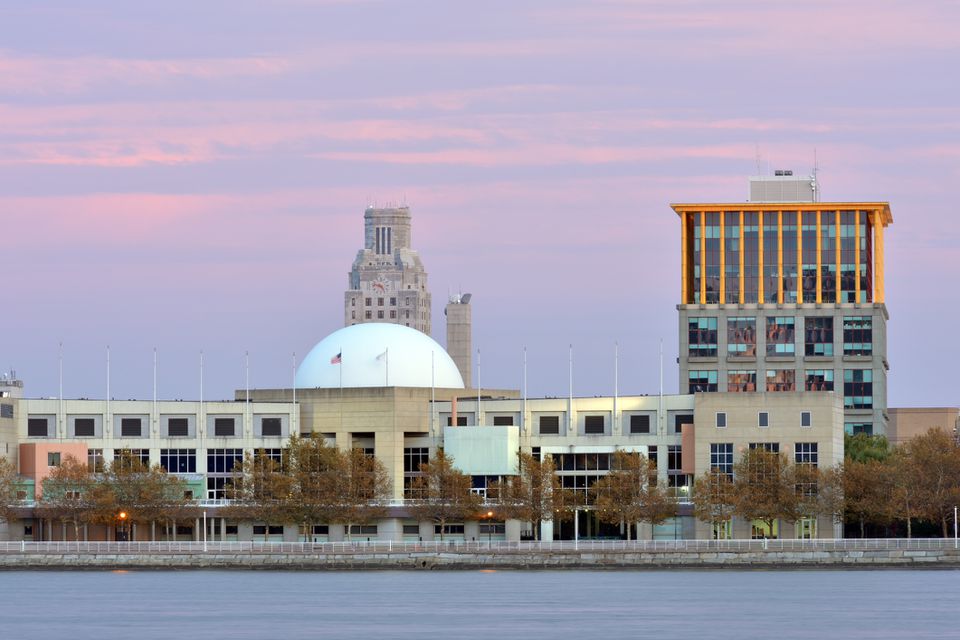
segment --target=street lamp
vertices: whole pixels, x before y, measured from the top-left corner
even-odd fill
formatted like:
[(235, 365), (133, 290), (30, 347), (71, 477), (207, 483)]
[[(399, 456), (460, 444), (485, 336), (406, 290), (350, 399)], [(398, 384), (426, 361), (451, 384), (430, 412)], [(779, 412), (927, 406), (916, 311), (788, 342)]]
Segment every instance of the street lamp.
[(494, 515), (494, 511), (489, 511), (485, 514), (484, 518), (487, 522), (488, 532), (488, 547), (492, 542), (492, 519)]
[(123, 539), (122, 541), (128, 541), (128, 538), (126, 528), (126, 522), (129, 515), (124, 511), (120, 511), (117, 515), (117, 517), (119, 524), (121, 535)]

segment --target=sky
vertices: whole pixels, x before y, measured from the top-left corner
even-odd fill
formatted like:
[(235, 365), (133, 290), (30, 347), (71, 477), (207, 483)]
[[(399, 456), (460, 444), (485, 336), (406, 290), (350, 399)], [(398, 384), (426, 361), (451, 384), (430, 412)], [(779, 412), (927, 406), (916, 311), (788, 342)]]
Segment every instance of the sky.
[(58, 395), (58, 344), (62, 343), (64, 397), (105, 397), (108, 344), (113, 398), (151, 398), (156, 347), (159, 397), (190, 399), (200, 395), (199, 354), (203, 351), (205, 398), (226, 398), (245, 385), (245, 352), (251, 387), (289, 387), (294, 360), (342, 324), (347, 273), (362, 241), (365, 206), (407, 203), (413, 215), (413, 242), (430, 274), (435, 338), (444, 343), (443, 307), (448, 292), (473, 292), (474, 344), (481, 350), (482, 386), (519, 389), (526, 346), (530, 395), (566, 396), (569, 344), (574, 354), (574, 394), (584, 396), (613, 393), (615, 343), (619, 343), (621, 394), (655, 394), (659, 390), (661, 341), (665, 393), (678, 391), (679, 226), (669, 202), (745, 201), (748, 176), (777, 167), (808, 173), (817, 160), (823, 200), (889, 200), (895, 220), (886, 233), (890, 406), (957, 405), (960, 221), (955, 208), (960, 169), (959, 2), (893, 1), (529, 0), (306, 0), (0, 1), (0, 370), (15, 369), (31, 398)]

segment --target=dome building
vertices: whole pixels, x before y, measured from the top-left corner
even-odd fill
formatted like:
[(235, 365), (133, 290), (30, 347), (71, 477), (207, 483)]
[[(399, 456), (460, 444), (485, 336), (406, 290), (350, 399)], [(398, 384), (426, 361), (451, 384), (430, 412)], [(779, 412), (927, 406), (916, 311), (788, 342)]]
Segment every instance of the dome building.
[(297, 371), (295, 382), (298, 389), (325, 389), (387, 387), (439, 388), (464, 389), (464, 383), (456, 365), (443, 347), (424, 333), (402, 325), (379, 323), (351, 325), (336, 331), (317, 343), (304, 359)]

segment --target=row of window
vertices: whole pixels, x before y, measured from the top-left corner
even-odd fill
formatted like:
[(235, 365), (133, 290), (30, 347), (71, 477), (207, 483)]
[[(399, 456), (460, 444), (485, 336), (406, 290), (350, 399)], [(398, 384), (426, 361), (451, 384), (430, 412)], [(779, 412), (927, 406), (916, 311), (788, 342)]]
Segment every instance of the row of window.
[[(851, 409), (873, 408), (873, 382), (871, 369), (846, 369), (843, 373), (844, 407)], [(765, 372), (765, 384), (763, 388), (768, 392), (792, 392), (797, 390), (796, 381), (796, 372), (792, 369), (770, 369)], [(719, 391), (717, 370), (689, 370), (688, 375), (688, 393)], [(727, 392), (757, 392), (757, 370), (732, 370), (727, 372)], [(826, 369), (805, 369), (804, 391), (834, 391), (834, 371)]]
[[(770, 424), (770, 413), (766, 411), (761, 411), (757, 413), (757, 426), (760, 428), (767, 428)], [(807, 428), (812, 427), (812, 413), (809, 411), (800, 411), (799, 422), (801, 427)], [(727, 428), (727, 412), (717, 412), (715, 424), (717, 428)]]
[[(119, 422), (119, 437), (148, 437), (146, 426), (149, 418), (141, 417), (120, 417)], [(166, 418), (162, 437), (194, 437), (191, 431), (191, 419), (184, 417)], [(28, 416), (27, 433), (28, 437), (49, 437), (54, 435), (52, 431), (54, 418), (49, 416)], [(68, 419), (72, 426), (70, 437), (98, 437), (97, 428), (98, 419), (91, 417), (77, 417)], [(234, 437), (238, 435), (238, 418), (230, 417), (214, 417), (211, 435), (215, 437)], [(260, 430), (256, 435), (264, 437), (280, 437), (284, 436), (281, 417), (261, 417), (259, 421)]]
[[(718, 353), (718, 319), (714, 317), (690, 317), (688, 321), (688, 357), (716, 357)], [(756, 317), (732, 317), (727, 319), (726, 343), (728, 356), (755, 357), (757, 352), (757, 336)], [(834, 356), (834, 317), (804, 317), (804, 352), (806, 356)], [(796, 320), (793, 316), (766, 317), (765, 343), (767, 356), (789, 356), (795, 353), (795, 330)], [(849, 316), (843, 318), (843, 355), (854, 356), (868, 356), (872, 354), (872, 316)]]
[[(710, 443), (710, 462), (711, 468), (732, 477), (734, 464), (734, 443)], [(818, 442), (799, 442), (794, 444), (794, 463), (818, 466)], [(770, 442), (762, 443), (749, 443), (750, 450), (761, 449), (774, 453), (780, 453), (779, 443)]]

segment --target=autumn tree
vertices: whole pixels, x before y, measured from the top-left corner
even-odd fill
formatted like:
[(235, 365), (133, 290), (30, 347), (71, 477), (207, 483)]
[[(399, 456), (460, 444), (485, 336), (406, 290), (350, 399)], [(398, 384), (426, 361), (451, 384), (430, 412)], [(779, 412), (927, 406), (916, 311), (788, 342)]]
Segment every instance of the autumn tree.
[(441, 541), (448, 522), (463, 522), (478, 513), (482, 502), (481, 497), (471, 491), (472, 483), (470, 476), (463, 473), (453, 466), (453, 459), (445, 455), (442, 449), (438, 449), (436, 456), (428, 462), (420, 465), (421, 475), (414, 478), (411, 484), (411, 493), (415, 498), (408, 501), (410, 513), (419, 521), (431, 522), (440, 527)]
[(953, 518), (953, 509), (960, 501), (960, 448), (951, 436), (941, 429), (931, 429), (924, 434), (914, 437), (899, 447), (901, 465), (898, 470), (905, 475), (903, 482), (915, 483), (914, 492), (914, 511), (921, 518), (941, 525), (943, 538), (948, 536), (948, 524)]
[(593, 489), (596, 495), (595, 508), (600, 520), (612, 524), (625, 524), (629, 541), (631, 527), (634, 523), (645, 522), (656, 525), (675, 515), (677, 510), (676, 503), (663, 488), (651, 481), (656, 472), (645, 456), (638, 453), (619, 450), (614, 453), (610, 471), (595, 483)]
[(541, 523), (570, 512), (573, 508), (574, 499), (571, 493), (562, 489), (555, 468), (552, 456), (548, 455), (541, 460), (529, 453), (519, 452), (517, 475), (507, 476), (488, 490), (488, 498), (495, 502), (500, 513), (505, 519), (513, 519), (531, 523), (533, 527), (535, 539), (540, 540)]
[(749, 522), (758, 521), (766, 525), (768, 534), (773, 535), (777, 521), (795, 522), (803, 515), (802, 510), (803, 504), (797, 491), (795, 477), (790, 472), (789, 463), (783, 454), (769, 451), (759, 447), (745, 452), (734, 465), (735, 485), (735, 513)]
[(703, 474), (695, 481), (692, 492), (692, 499), (695, 517), (700, 520), (711, 525), (714, 538), (718, 539), (718, 532), (725, 523), (730, 522), (735, 513), (736, 498), (735, 491), (735, 486), (731, 477), (728, 473), (714, 468)]
[(335, 492), (332, 509), (329, 516), (329, 522), (344, 525), (349, 539), (351, 524), (363, 525), (381, 518), (386, 514), (386, 503), (391, 495), (391, 482), (387, 471), (383, 464), (374, 457), (366, 454), (362, 449), (355, 448), (347, 452), (338, 452), (337, 459), (338, 479), (334, 486)]
[(17, 506), (20, 501), (18, 497), (18, 491), (20, 488), (20, 481), (17, 470), (17, 465), (7, 458), (0, 458), (0, 521), (9, 523), (18, 519), (17, 510)]
[(846, 459), (842, 468), (842, 487), (845, 513), (848, 518), (859, 523), (860, 537), (865, 537), (867, 522), (882, 524), (891, 520), (891, 499), (894, 495), (895, 483), (892, 464), (874, 459), (863, 461)]
[[(283, 471), (280, 464), (261, 450), (254, 453), (247, 451), (243, 459), (234, 466), (235, 477), (231, 479), (226, 488), (230, 503), (224, 510), (224, 515), (231, 519), (260, 521), (268, 525), (274, 522), (295, 522), (293, 492), (294, 480), (290, 474)], [(264, 530), (265, 540), (269, 533), (269, 526)]]
[(36, 508), (37, 517), (57, 521), (74, 526), (74, 540), (80, 540), (80, 528), (87, 522), (91, 505), (89, 501), (91, 488), (96, 481), (86, 462), (80, 462), (75, 457), (67, 455), (50, 473), (42, 482), (42, 496)]

